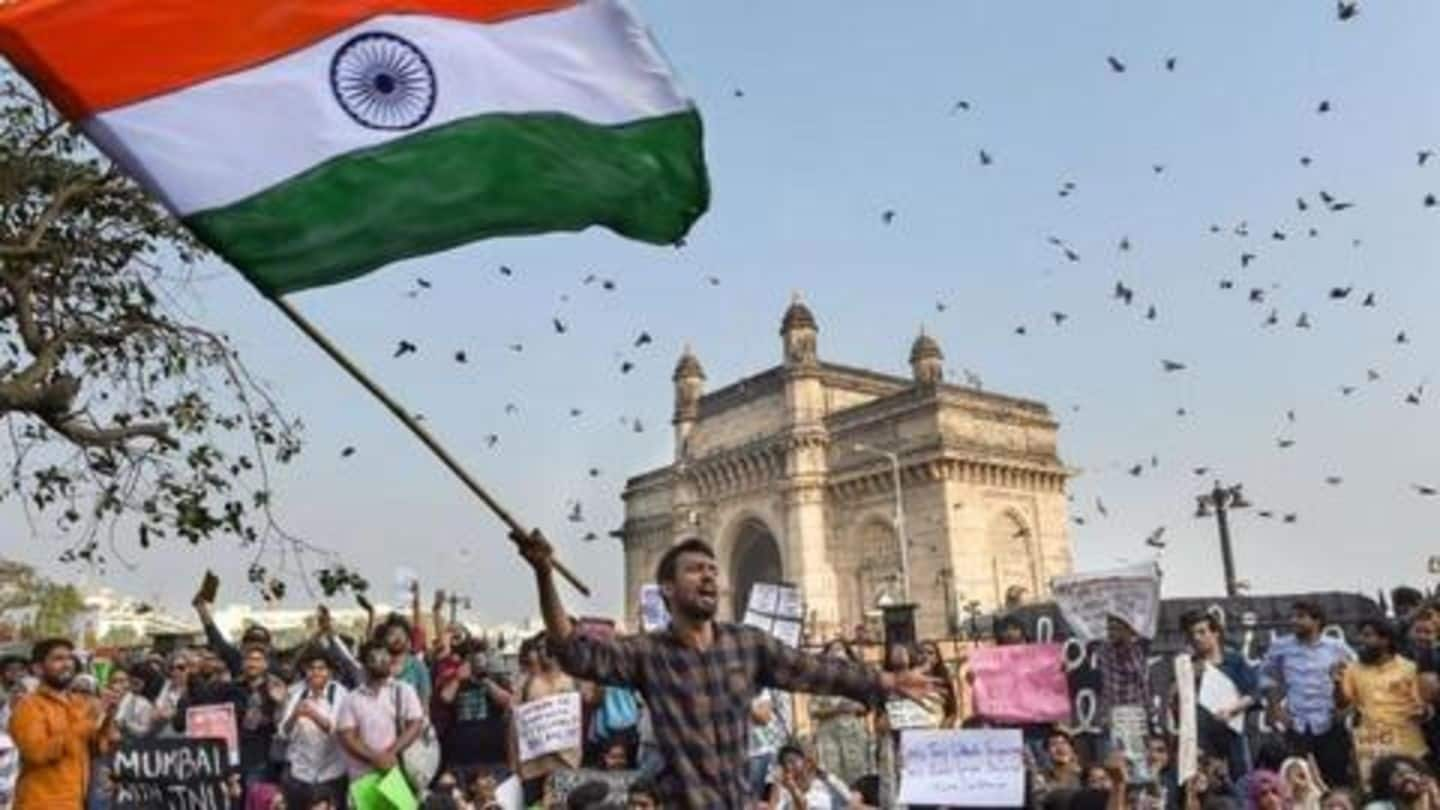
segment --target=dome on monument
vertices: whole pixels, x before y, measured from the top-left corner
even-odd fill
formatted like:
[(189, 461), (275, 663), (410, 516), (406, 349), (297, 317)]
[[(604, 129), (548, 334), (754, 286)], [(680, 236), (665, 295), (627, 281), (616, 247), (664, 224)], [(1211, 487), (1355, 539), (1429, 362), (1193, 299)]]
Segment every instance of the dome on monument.
[(803, 302), (797, 292), (785, 313), (782, 322), (781, 335), (785, 334), (797, 328), (806, 328), (811, 330), (818, 331), (818, 324), (812, 312)]
[(937, 341), (922, 331), (913, 343), (909, 359), (911, 363), (927, 359), (943, 359), (943, 353)]
[(706, 378), (703, 369), (698, 359), (687, 345), (677, 362), (672, 379), (677, 380), (690, 377)]

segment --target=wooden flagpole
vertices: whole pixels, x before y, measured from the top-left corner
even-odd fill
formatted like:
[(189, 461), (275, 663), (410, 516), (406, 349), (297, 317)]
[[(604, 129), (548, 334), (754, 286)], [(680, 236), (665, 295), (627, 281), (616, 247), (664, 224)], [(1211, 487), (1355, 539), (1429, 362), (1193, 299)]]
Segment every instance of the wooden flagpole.
[[(303, 315), (287, 301), (277, 296), (267, 296), (287, 318), (372, 395), (388, 408), (395, 417), (403, 424), (503, 522), (514, 532), (525, 534), (530, 533), (454, 459), (435, 437), (383, 389), (371, 379)], [(589, 588), (584, 584), (558, 560), (552, 560), (553, 568), (578, 591), (588, 597), (591, 593)]]

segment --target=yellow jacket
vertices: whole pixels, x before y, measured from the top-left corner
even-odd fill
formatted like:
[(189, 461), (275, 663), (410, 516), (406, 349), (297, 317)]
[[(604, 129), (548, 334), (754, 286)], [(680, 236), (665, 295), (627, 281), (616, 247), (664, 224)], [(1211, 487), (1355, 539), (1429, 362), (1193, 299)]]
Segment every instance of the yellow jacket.
[(14, 810), (78, 810), (83, 807), (89, 782), (91, 750), (98, 724), (87, 700), (83, 696), (63, 694), (43, 685), (37, 692), (22, 699), (15, 708), (11, 720), (10, 731), (20, 753), (21, 763)]

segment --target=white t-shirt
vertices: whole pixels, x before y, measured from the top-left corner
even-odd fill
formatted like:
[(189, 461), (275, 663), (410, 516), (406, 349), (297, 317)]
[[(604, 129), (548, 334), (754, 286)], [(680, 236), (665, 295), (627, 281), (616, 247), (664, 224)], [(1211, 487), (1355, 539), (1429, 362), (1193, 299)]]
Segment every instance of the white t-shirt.
[(291, 776), (302, 783), (313, 784), (337, 780), (346, 774), (347, 764), (338, 740), (336, 723), (348, 692), (341, 684), (331, 681), (317, 698), (309, 696), (309, 688), (304, 686), (290, 697), (281, 716), (280, 726), (282, 731), (304, 701), (326, 720), (331, 730), (326, 731), (307, 716), (299, 718), (286, 736), (288, 740), (287, 757)]
[[(847, 806), (850, 789), (834, 776), (817, 774), (811, 781), (810, 787), (804, 797), (805, 803), (799, 810), (842, 810)], [(791, 799), (789, 792), (777, 785), (779, 798), (774, 806), (775, 810), (797, 810)], [(845, 797), (845, 801), (836, 803), (837, 796)]]
[[(377, 685), (368, 684), (352, 691), (339, 708), (336, 731), (357, 730), (362, 743), (372, 751), (388, 749), (397, 740), (397, 727), (426, 717), (415, 689), (408, 684), (388, 678), (383, 684)], [(372, 771), (370, 763), (353, 758), (347, 752), (346, 757), (350, 777), (357, 780)], [(399, 719), (397, 724), (397, 696)]]

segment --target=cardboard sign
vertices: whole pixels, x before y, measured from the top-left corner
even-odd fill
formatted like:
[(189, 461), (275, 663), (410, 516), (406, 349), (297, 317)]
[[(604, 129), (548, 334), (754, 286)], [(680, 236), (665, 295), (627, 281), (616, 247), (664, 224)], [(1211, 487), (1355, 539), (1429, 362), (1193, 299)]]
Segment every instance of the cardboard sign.
[(545, 755), (567, 751), (579, 747), (581, 743), (581, 701), (578, 691), (551, 696), (520, 705), (515, 710), (519, 758), (524, 763)]
[(1140, 635), (1146, 638), (1154, 638), (1160, 605), (1160, 579), (1158, 569), (1154, 563), (1143, 563), (1120, 569), (1091, 574), (1079, 574), (1057, 577), (1052, 582), (1053, 598), (1073, 633), (1084, 641), (1106, 639), (1106, 621), (1112, 615), (1127, 623)]
[(638, 779), (640, 775), (638, 771), (604, 771), (588, 769), (562, 769), (552, 773), (549, 777), (547, 794), (555, 806), (563, 806), (570, 793), (582, 785), (592, 782), (598, 782), (606, 785), (610, 791), (606, 801), (623, 807), (626, 803), (630, 785)]
[(189, 707), (186, 713), (186, 737), (191, 740), (219, 740), (224, 742), (229, 753), (230, 766), (239, 766), (238, 727), (233, 704), (226, 704)]
[(652, 632), (664, 629), (669, 624), (670, 618), (658, 584), (646, 584), (641, 586), (640, 594), (641, 628), (643, 632)]
[(894, 699), (887, 702), (886, 709), (887, 720), (891, 729), (896, 730), (921, 729), (935, 729), (939, 724), (939, 718), (922, 704), (906, 699)]
[(231, 805), (226, 788), (226, 777), (229, 769), (225, 743), (217, 740), (168, 738), (126, 740), (115, 753), (110, 777), (115, 790), (114, 809), (121, 810), (225, 810)]
[(1177, 688), (1180, 726), (1177, 749), (1177, 771), (1179, 783), (1184, 784), (1198, 771), (1198, 723), (1193, 661), (1187, 652), (1174, 656), (1174, 682)]
[(799, 589), (793, 585), (764, 583), (755, 583), (751, 589), (744, 624), (763, 630), (779, 640), (791, 646), (799, 647), (803, 628), (804, 608), (803, 598)]
[(1071, 718), (1071, 704), (1061, 644), (1032, 644), (979, 648), (970, 652), (969, 667), (974, 676), (973, 685), (976, 714), (987, 720), (1006, 723), (1068, 723)]
[(899, 799), (900, 803), (980, 807), (1022, 807), (1025, 803), (1022, 731), (1018, 729), (989, 729), (985, 730), (910, 730), (901, 733), (901, 781)]

